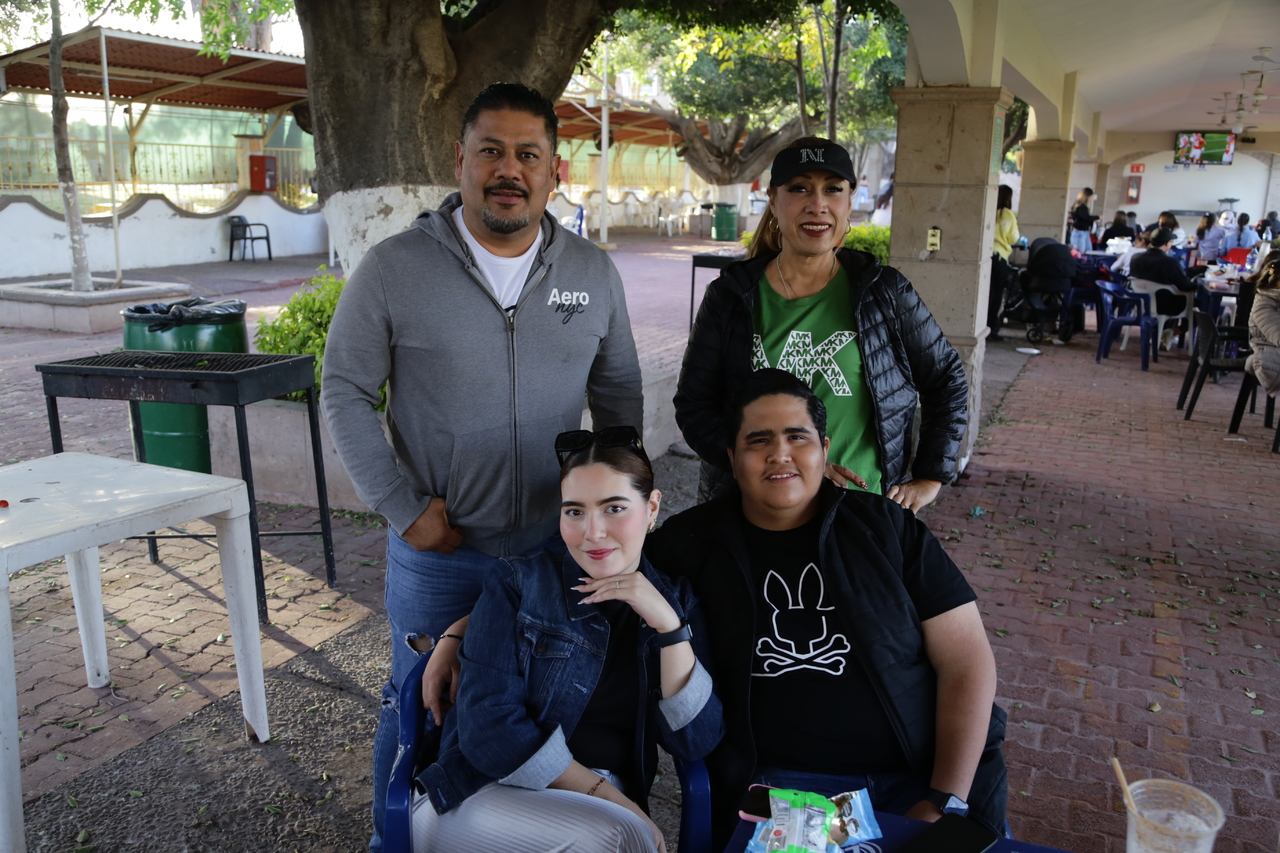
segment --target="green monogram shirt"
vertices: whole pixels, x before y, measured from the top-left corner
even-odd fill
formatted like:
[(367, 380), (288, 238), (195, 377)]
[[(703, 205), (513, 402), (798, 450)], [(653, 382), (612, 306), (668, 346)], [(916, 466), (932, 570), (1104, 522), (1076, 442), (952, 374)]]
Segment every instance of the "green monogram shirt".
[(754, 328), (752, 370), (773, 367), (791, 372), (811, 387), (827, 408), (827, 433), (831, 440), (829, 460), (853, 470), (867, 481), (868, 491), (883, 494), (883, 478), (876, 436), (872, 398), (864, 378), (860, 351), (856, 341), (857, 321), (852, 304), (849, 279), (842, 266), (823, 290), (811, 296), (789, 300), (775, 292), (765, 276), (761, 276), (753, 319)]

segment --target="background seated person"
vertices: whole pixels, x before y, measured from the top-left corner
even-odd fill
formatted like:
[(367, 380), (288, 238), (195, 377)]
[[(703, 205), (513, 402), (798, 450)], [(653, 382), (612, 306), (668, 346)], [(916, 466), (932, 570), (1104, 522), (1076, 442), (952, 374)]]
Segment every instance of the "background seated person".
[[(562, 462), (560, 529), (567, 550), (511, 559), (487, 583), (465, 627), (456, 710), (445, 717), (439, 759), (414, 780), (425, 795), (416, 801), (413, 816), (414, 850), (450, 853), (505, 851), (666, 851), (662, 834), (646, 813), (647, 795), (657, 768), (656, 743), (680, 758), (701, 758), (715, 746), (723, 732), (721, 706), (690, 642), (707, 642), (688, 583), (674, 585), (657, 573), (641, 555), (645, 534), (657, 518), (661, 495), (653, 486), (653, 471), (634, 428), (622, 427), (595, 433), (583, 430), (560, 434), (555, 445)], [(448, 653), (456, 641), (445, 635), (440, 651)]]
[[(1130, 273), (1132, 278), (1161, 285), (1167, 285), (1185, 293), (1195, 293), (1196, 285), (1189, 279), (1180, 262), (1168, 254), (1172, 247), (1172, 232), (1161, 227), (1150, 236), (1149, 249), (1134, 256), (1130, 262)], [(1155, 311), (1162, 314), (1179, 314), (1186, 310), (1185, 299), (1167, 291), (1157, 291)]]
[(669, 519), (646, 543), (646, 554), (668, 573), (691, 580), (706, 613), (718, 693), (724, 701), (726, 736), (707, 761), (712, 783), (713, 839), (720, 850), (735, 829), (742, 798), (752, 782), (819, 792), (826, 796), (867, 786), (876, 809), (926, 820), (939, 819), (943, 806), (958, 810), (1004, 834), (1007, 774), (1001, 750), (1007, 714), (993, 704), (997, 672), (972, 589), (927, 528), (908, 510), (879, 495), (839, 488), (824, 478), (828, 444), (825, 407), (808, 386), (785, 371), (764, 368), (745, 381), (729, 413), (728, 453), (737, 488)]
[(1132, 259), (1137, 255), (1147, 250), (1150, 246), (1149, 239), (1151, 234), (1145, 233), (1139, 233), (1134, 238), (1132, 246), (1116, 259), (1110, 267), (1111, 271), (1127, 276), (1131, 275), (1130, 266)]
[(1112, 223), (1102, 234), (1101, 241), (1103, 248), (1106, 248), (1107, 243), (1110, 239), (1119, 238), (1132, 238), (1136, 235), (1132, 227), (1128, 223), (1128, 218), (1125, 211), (1117, 211)]

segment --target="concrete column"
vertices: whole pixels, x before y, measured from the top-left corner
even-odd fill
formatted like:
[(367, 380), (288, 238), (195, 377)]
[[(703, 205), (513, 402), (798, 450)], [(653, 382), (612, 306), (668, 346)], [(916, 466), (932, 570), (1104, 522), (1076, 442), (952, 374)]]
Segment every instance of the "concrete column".
[(1047, 236), (1062, 241), (1064, 237), (1074, 142), (1059, 140), (1026, 140), (1021, 144), (1024, 151), (1021, 194), (1018, 215), (1020, 232), (1027, 237), (1029, 242), (1037, 238)]
[(1095, 184), (1090, 185), (1095, 188), (1097, 194), (1093, 207), (1094, 213), (1103, 217), (1103, 221), (1109, 223), (1118, 209), (1127, 209), (1123, 193), (1118, 194), (1110, 192), (1110, 164), (1099, 162), (1096, 166)]
[[(913, 283), (962, 359), (968, 375), (970, 426), (961, 448), (961, 462), (966, 462), (977, 434), (981, 389), (994, 219), (1005, 111), (1014, 99), (1012, 93), (1000, 87), (931, 87), (894, 89), (892, 95), (899, 108), (890, 262)], [(941, 230), (940, 250), (931, 253), (926, 249), (927, 231), (935, 227)]]

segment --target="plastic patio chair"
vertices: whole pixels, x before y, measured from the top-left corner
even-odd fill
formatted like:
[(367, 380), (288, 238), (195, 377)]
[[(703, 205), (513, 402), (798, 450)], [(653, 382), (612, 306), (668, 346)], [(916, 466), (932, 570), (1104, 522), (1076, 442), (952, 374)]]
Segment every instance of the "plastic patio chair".
[(398, 750), (388, 785), (383, 835), (383, 850), (387, 853), (412, 853), (412, 809), (414, 796), (412, 781), (418, 766), (424, 766), (434, 761), (439, 743), (439, 729), (432, 724), (421, 700), (421, 684), (423, 673), (431, 655), (429, 650), (418, 661), (400, 686), (399, 731)]
[(1099, 343), (1095, 363), (1100, 363), (1103, 358), (1109, 358), (1111, 345), (1122, 329), (1135, 326), (1139, 327), (1141, 350), (1141, 370), (1149, 370), (1149, 359), (1158, 361), (1158, 340), (1156, 318), (1149, 313), (1148, 300), (1141, 295), (1129, 292), (1111, 282), (1099, 280), (1097, 284), (1099, 305), (1098, 318)]
[[(1149, 294), (1152, 300), (1148, 305), (1148, 313), (1157, 318), (1157, 348), (1160, 344), (1165, 328), (1165, 324), (1170, 320), (1176, 321), (1186, 314), (1185, 301), (1188, 296), (1171, 285), (1161, 284), (1135, 277), (1131, 277), (1128, 283), (1130, 291), (1137, 294)], [(1166, 309), (1170, 308), (1168, 301), (1173, 301), (1179, 306), (1177, 313), (1171, 314), (1162, 313), (1158, 307), (1161, 302), (1166, 302)], [(1156, 295), (1161, 292), (1170, 292), (1180, 297), (1181, 301), (1172, 300), (1168, 297), (1161, 298)]]
[(1184, 420), (1190, 420), (1203, 386), (1210, 373), (1244, 372), (1245, 357), (1224, 357), (1222, 347), (1229, 339), (1226, 335), (1231, 334), (1233, 340), (1240, 340), (1234, 336), (1235, 329), (1220, 329), (1208, 313), (1196, 309), (1194, 316), (1196, 339), (1195, 356), (1184, 380), (1184, 393), (1190, 378), (1192, 366), (1198, 366), (1198, 376), (1184, 415)]
[[(1221, 358), (1235, 358), (1241, 348), (1247, 349), (1248, 337), (1247, 314), (1252, 305), (1254, 296), (1253, 289), (1254, 285), (1246, 282), (1242, 287), (1240, 299), (1246, 302), (1243, 324), (1239, 315), (1234, 318), (1236, 322), (1232, 325), (1215, 325), (1218, 344), (1222, 344), (1219, 354)], [(1183, 410), (1197, 372), (1201, 366), (1200, 357), (1200, 348), (1197, 344), (1192, 351), (1188, 366), (1176, 405), (1176, 410)], [(1266, 426), (1270, 426), (1269, 418)]]
[[(1228, 431), (1231, 434), (1238, 434), (1243, 416), (1246, 403), (1252, 400), (1256, 404), (1256, 393), (1261, 386), (1254, 374), (1249, 370), (1245, 370), (1240, 392), (1239, 392)], [(1274, 425), (1275, 397), (1268, 394), (1265, 407), (1264, 426), (1269, 429)], [(1271, 450), (1274, 453), (1280, 453), (1280, 427), (1277, 427)], [(1249, 411), (1253, 412), (1254, 408), (1251, 404)]]
[[(422, 677), (431, 653), (427, 652), (420, 658), (400, 686), (399, 732), (398, 749), (388, 786), (383, 836), (383, 853), (413, 853), (412, 837), (413, 779), (417, 769), (433, 762), (439, 746), (439, 728), (431, 723), (421, 698)], [(703, 761), (684, 762), (677, 759), (675, 763), (681, 790), (682, 800), (679, 849), (683, 853), (713, 853), (711, 838), (711, 813), (709, 776)]]
[(1247, 263), (1250, 250), (1242, 248), (1236, 248), (1227, 251), (1221, 258), (1223, 262), (1242, 266)]
[[(228, 222), (230, 226), (230, 242), (229, 261), (234, 261), (234, 249), (237, 242), (241, 243), (241, 260), (245, 259), (246, 249), (253, 252), (253, 259), (256, 263), (256, 254), (255, 243), (259, 241), (266, 241), (269, 261), (273, 259), (268, 225), (261, 223), (249, 223), (245, 217), (237, 215), (228, 217)], [(254, 229), (261, 229), (261, 233), (255, 233)]]

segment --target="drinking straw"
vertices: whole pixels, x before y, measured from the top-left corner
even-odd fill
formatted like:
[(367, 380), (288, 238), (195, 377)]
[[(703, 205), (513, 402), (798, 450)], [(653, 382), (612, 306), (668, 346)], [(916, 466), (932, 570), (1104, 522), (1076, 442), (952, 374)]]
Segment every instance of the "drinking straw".
[(1125, 801), (1129, 809), (1136, 814), (1138, 811), (1135, 803), (1133, 799), (1122, 768), (1117, 758), (1113, 756), (1111, 762), (1121, 787)]

